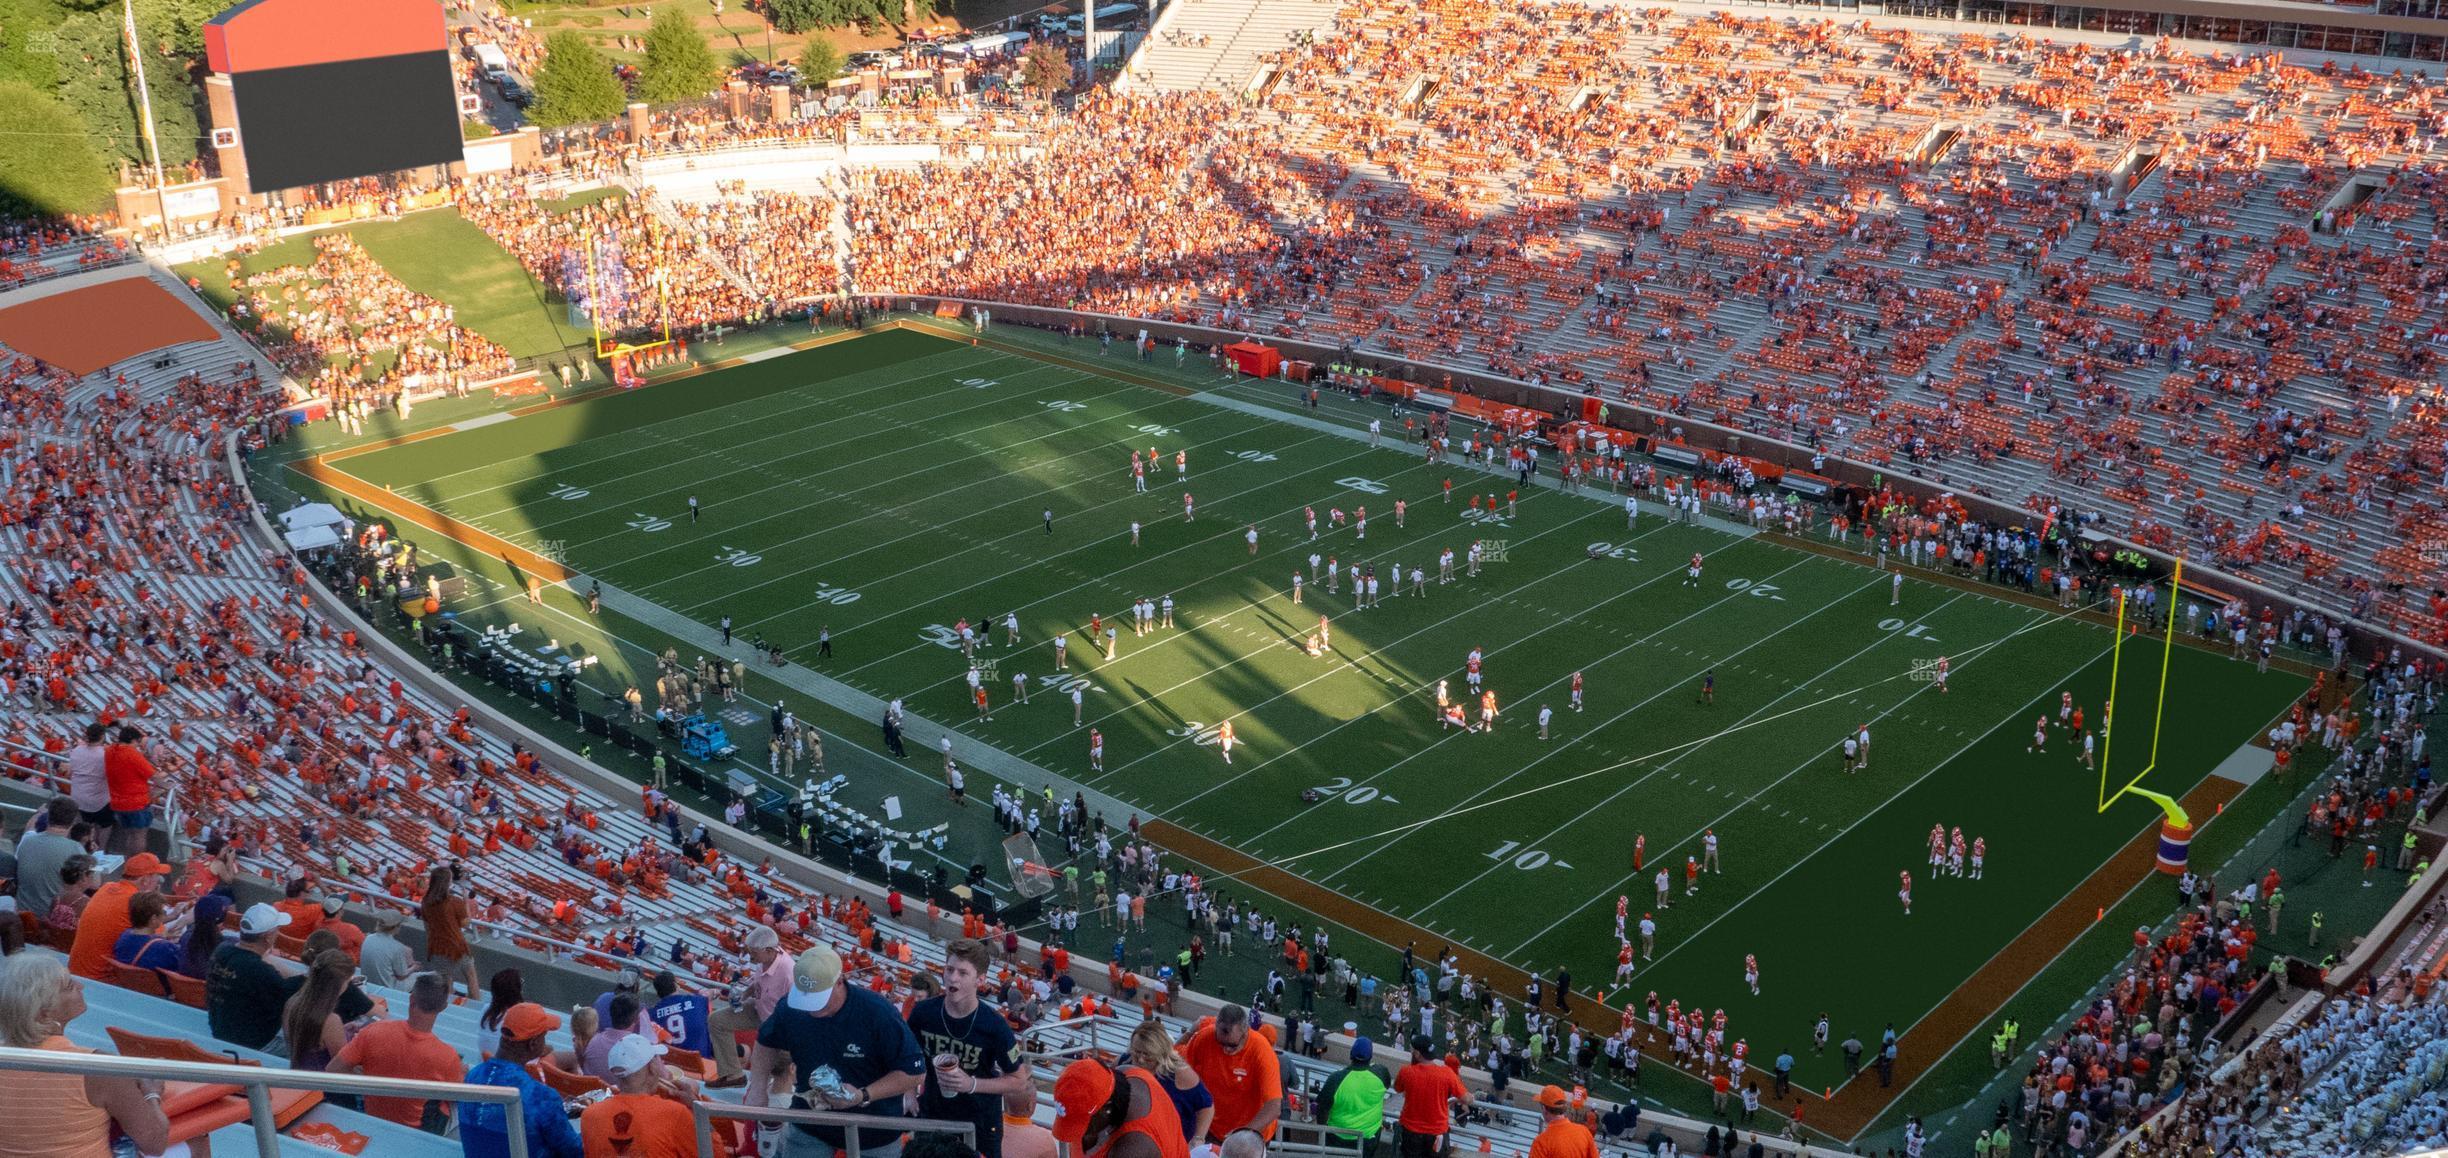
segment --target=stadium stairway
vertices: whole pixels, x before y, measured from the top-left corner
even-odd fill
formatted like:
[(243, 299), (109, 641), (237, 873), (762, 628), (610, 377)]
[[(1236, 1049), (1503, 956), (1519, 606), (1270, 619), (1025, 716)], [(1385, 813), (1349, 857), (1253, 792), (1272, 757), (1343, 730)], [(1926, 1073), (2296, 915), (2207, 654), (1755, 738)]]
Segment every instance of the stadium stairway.
[(1253, 76), (1262, 58), (1295, 42), (1300, 36), (1329, 28), (1341, 4), (1324, 0), (1176, 0), (1159, 18), (1125, 73), (1134, 83), (1159, 91), (1190, 91), (1205, 88), (1231, 93), (1240, 92)]

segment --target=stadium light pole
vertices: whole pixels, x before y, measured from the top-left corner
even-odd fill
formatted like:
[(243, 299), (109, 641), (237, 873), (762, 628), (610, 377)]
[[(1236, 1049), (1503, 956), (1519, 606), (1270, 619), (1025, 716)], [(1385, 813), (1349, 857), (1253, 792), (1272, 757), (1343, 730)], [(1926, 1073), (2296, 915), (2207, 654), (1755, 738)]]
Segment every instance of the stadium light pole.
[(166, 196), (166, 179), (161, 160), (150, 102), (149, 87), (145, 73), (132, 0), (123, 0), (123, 36), (132, 74), (136, 84), (141, 127), (152, 171), (152, 187), (156, 195), (165, 243), (171, 237), (171, 219)]

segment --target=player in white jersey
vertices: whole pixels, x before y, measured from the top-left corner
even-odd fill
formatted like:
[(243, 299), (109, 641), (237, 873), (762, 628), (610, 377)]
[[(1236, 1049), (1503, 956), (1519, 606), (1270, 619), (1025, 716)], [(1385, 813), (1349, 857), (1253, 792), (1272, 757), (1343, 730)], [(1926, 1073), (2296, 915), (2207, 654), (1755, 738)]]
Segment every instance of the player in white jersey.
[(1291, 576), (1291, 603), (1300, 606), (1303, 602), (1304, 575), (1296, 569)]
[(1231, 721), (1226, 719), (1219, 727), (1218, 738), (1224, 762), (1228, 764), (1232, 764), (1232, 751), (1236, 741), (1235, 733)]
[(2048, 724), (2044, 716), (2035, 721), (2035, 733), (2031, 743), (2027, 748), (2027, 753), (2043, 751), (2047, 734)]
[(1751, 993), (1756, 996), (1760, 993), (1759, 980), (1760, 972), (1755, 955), (1746, 954), (1744, 966), (1744, 977)]
[(1103, 772), (1104, 741), (1100, 731), (1092, 728), (1089, 740), (1089, 757), (1092, 772)]
[(1439, 557), (1439, 585), (1449, 584), (1453, 578), (1454, 564), (1454, 552), (1449, 548), (1444, 548)]
[(1626, 496), (1624, 503), (1624, 509), (1626, 517), (1627, 530), (1636, 529), (1638, 513), (1638, 506), (1636, 497)]

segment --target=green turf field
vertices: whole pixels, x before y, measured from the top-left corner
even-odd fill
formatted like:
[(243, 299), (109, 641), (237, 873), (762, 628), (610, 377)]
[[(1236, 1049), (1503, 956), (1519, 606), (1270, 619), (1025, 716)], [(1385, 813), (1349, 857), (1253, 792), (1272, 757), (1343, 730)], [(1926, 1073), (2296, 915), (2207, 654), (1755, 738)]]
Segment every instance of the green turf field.
[[(421, 211), (388, 221), (370, 221), (290, 237), (238, 258), (241, 273), (249, 276), (286, 265), (310, 265), (315, 259), (312, 238), (324, 232), (348, 231), (368, 253), (411, 290), (451, 305), (458, 323), (502, 345), (513, 357), (526, 358), (555, 354), (590, 340), (586, 327), (570, 325), (566, 306), (455, 208)], [(210, 259), (179, 266), (179, 276), (196, 280), (202, 297), (223, 310), (236, 297), (229, 284), (228, 259)], [(597, 190), (546, 205), (549, 211), (562, 212), (621, 194), (616, 190)]]
[[(1818, 1013), (1873, 1042), (1884, 1023), (1907, 1029), (2159, 815), (2132, 797), (2098, 813), (2099, 775), (2080, 767), (2064, 734), (2028, 754), (2033, 721), (2069, 689), (2095, 718), (2108, 683), (2110, 631), (1987, 593), (1909, 581), (1894, 607), (1886, 574), (1718, 526), (1669, 525), (1651, 503), (1629, 529), (1618, 498), (1527, 489), (1512, 516), (1467, 520), (1460, 495), (1513, 484), (1261, 405), (1262, 385), (1186, 397), (1094, 373), (1094, 346), (1073, 349), (1085, 369), (904, 330), (343, 459), (340, 469), (575, 567), (668, 624), (732, 617), (737, 634), (784, 641), (796, 660), (1060, 777), (1276, 865), (1416, 928), (1543, 974), (1565, 965), (1583, 989), (1604, 988), (1613, 972), (1615, 897), (1659, 916), (1659, 944), (1630, 987), (1725, 1011), (1758, 1060), (1793, 1047), (1805, 1087), (1835, 1084), (1841, 1067), (1802, 1048)], [(2153, 789), (2181, 796), (2268, 724), (2304, 686), (2301, 679), (2178, 648)], [(1425, 598), (1405, 588), (1367, 611), (1316, 584), (1292, 607), (1289, 578), (1310, 553), (1429, 572)], [(1493, 735), (1440, 730), (1431, 712), (1438, 679), (1461, 695), (1463, 656), (1476, 645), (1505, 713)], [(1022, 618), (1023, 646), (987, 648), (994, 719), (975, 721), (949, 624)], [(1083, 638), (1089, 616), (1171, 594), (1179, 627), (1138, 639), (1123, 622), (1117, 660), (1102, 661)], [(1933, 822), (1989, 840), (1986, 880), (1928, 879), (1923, 842)], [(1108, 740), (1104, 772), (1091, 771), (1047, 642), (1069, 632), (1087, 720)], [(1437, 584), (1435, 552), (1478, 540), (1499, 548), (1478, 577)], [(1307, 543), (1301, 511), (1369, 507), (1367, 542), (1348, 527)], [(1686, 897), (1679, 867), (1713, 829), (1725, 867)], [(2126, 686), (2124, 744), (2145, 746), (2153, 694), (2147, 681)], [(1865, 722), (1875, 738), (1868, 770), (1847, 775), (1834, 745)], [(1154, 445), (1169, 465), (1135, 495), (1127, 454)], [(1297, 646), (1321, 613), (1333, 617), (1332, 652), (1314, 659)], [(1649, 874), (1673, 865), (1672, 908), (1657, 911)], [(1566, 710), (1572, 672), (1587, 677), (1587, 710)], [(1227, 766), (1214, 739), (1227, 719), (1240, 740)], [(1908, 917), (1895, 894), (1904, 870), (1919, 877)], [(1939, 655), (1953, 664), (1943, 695), (1925, 677)], [(1744, 988), (1744, 955), (1759, 956), (1763, 992)], [(837, 654), (815, 663), (814, 636), (829, 625)], [(1540, 704), (1558, 712), (1550, 741), (1536, 735)], [(1012, 706), (1012, 675), (1026, 675), (1033, 703)], [(1168, 460), (1184, 448), (1191, 473), (1178, 484)], [(1703, 580), (1687, 582), (1684, 561), (1705, 553)], [(762, 720), (740, 727), (742, 742), (762, 747)], [(1704, 672), (1716, 675), (1715, 703), (1697, 701)], [(1645, 838), (1647, 872), (1632, 870), (1634, 839)], [(2120, 751), (2119, 783), (2143, 765)]]

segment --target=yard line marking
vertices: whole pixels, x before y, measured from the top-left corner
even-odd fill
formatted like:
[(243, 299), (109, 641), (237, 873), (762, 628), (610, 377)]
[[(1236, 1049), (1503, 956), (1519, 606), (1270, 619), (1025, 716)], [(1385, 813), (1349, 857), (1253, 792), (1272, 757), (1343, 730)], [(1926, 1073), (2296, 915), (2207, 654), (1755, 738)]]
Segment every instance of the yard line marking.
[[(1257, 710), (1302, 690), (1320, 681), (1342, 673), (1349, 667), (1362, 661), (1355, 659), (1348, 665), (1339, 665), (1223, 718), (1227, 720), (1247, 717)], [(1179, 804), (1171, 805), (1163, 810), (1167, 813), (1176, 812), (1193, 802), (1240, 781), (1291, 754), (1290, 748), (1216, 783)], [(1478, 608), (1466, 605), (1460, 610), (1392, 640), (1372, 650), (1368, 656), (1380, 655), (1395, 646), (1475, 612)], [(1134, 766), (1196, 737), (1178, 738), (1150, 750), (1092, 780), (1092, 784), (1107, 781)], [(1526, 586), (1569, 573), (1592, 561), (1584, 556), (1531, 580)], [(1575, 519), (1529, 537), (1528, 541), (1572, 528), (1581, 520)], [(1360, 716), (1336, 726), (1327, 735), (1366, 716)], [(1619, 598), (1640, 588), (1631, 588), (1611, 598)]]
[[(789, 570), (759, 583), (730, 588), (714, 599), (695, 601), (674, 609), (692, 617), (724, 600), (781, 583), (790, 582), (906, 540), (930, 534), (942, 534), (949, 523), (927, 523), (907, 533), (887, 540), (865, 542), (845, 553)], [(770, 552), (810, 540), (836, 535), (850, 527), (879, 518), (893, 518), (914, 507), (976, 486), (1007, 485), (1009, 477), (997, 474), (962, 486), (921, 496), (893, 506), (875, 509), (838, 523), (830, 523), (777, 542), (759, 545), (760, 552)], [(1078, 487), (1096, 485), (1101, 475), (1093, 474), (1076, 482), (1053, 486), (1032, 496), (1025, 496), (969, 512), (949, 521), (955, 523), (1018, 504), (1023, 506)], [(706, 564), (632, 588), (636, 594), (646, 593), (726, 566), (718, 562)], [(1009, 553), (1008, 541), (1032, 533), (1029, 525), (992, 539), (969, 544), (972, 549), (992, 549)], [(906, 486), (906, 480), (895, 478), (848, 491), (831, 493), (824, 505), (839, 505), (858, 493), (888, 486)], [(1119, 498), (1064, 515), (1065, 520), (1081, 518), (1144, 497), (1133, 491)], [(1025, 564), (993, 577), (999, 579), (1031, 569), (1043, 569), (1051, 565), (1050, 559), (1014, 555), (1023, 559)], [(862, 581), (863, 586), (885, 583), (943, 561), (933, 557), (918, 565), (874, 580)], [(745, 526), (755, 526), (774, 519), (790, 518), (805, 512), (806, 506), (795, 506), (750, 520)], [(1112, 454), (1115, 449), (1111, 444), (1084, 448), (1049, 461), (1057, 462), (1087, 454)], [(697, 544), (685, 540), (623, 561), (628, 563)], [(794, 606), (775, 615), (747, 621), (736, 626), (743, 630), (801, 610)], [(1051, 559), (1060, 559), (1106, 540), (1101, 537)], [(845, 629), (843, 634), (872, 624), (879, 616)], [(805, 479), (799, 479), (766, 490), (804, 484)], [(1223, 466), (1252, 465), (1230, 459)], [(917, 609), (915, 604), (890, 614)], [(1228, 500), (1247, 491), (1225, 496)], [(1306, 440), (1289, 446), (1305, 445)], [(1201, 443), (1202, 449), (1214, 443)]]
[[(857, 389), (848, 394), (813, 400), (804, 405), (786, 407), (779, 411), (762, 410), (752, 417), (711, 427), (703, 433), (712, 434), (739, 426), (763, 423), (779, 415), (785, 415), (817, 406), (832, 405), (881, 390), (890, 390), (939, 374), (957, 374), (973, 371), (1005, 359), (1006, 354), (979, 361), (967, 361), (943, 370), (934, 370), (874, 386)], [(754, 405), (779, 395), (763, 395), (756, 398), (735, 400), (666, 421), (682, 423), (719, 415), (733, 407)], [(646, 445), (625, 447), (608, 456), (583, 460), (588, 465), (607, 463), (635, 454), (657, 449), (658, 441)], [(429, 485), (499, 465), (499, 460), (419, 480), (421, 484)], [(568, 449), (604, 439), (622, 437), (631, 432), (614, 432), (583, 439), (554, 449)], [(467, 492), (471, 496), (535, 480), (530, 478)], [(838, 379), (818, 379), (790, 389), (795, 390), (819, 386)], [(641, 472), (628, 472), (606, 481), (625, 480)], [(601, 396), (607, 398), (629, 396), (624, 394)], [(892, 364), (873, 368), (886, 371)], [(844, 415), (844, 420), (858, 416), (853, 413)], [(922, 355), (920, 361), (935, 355)], [(594, 402), (602, 399), (588, 399), (584, 402)], [(921, 396), (932, 398), (935, 394)]]
[[(1259, 868), (1292, 873), (1292, 863), (1355, 845), (1376, 842), (1466, 813), (1490, 807), (1616, 771), (1620, 768), (1710, 742), (1726, 733), (1722, 732), (1672, 745), (1638, 757), (1584, 772), (1549, 785), (1527, 789), (1462, 809), (1403, 824), (1337, 842), (1271, 862), (1260, 862), (1244, 872), (1217, 872), (1214, 879), (1236, 879)], [(1975, 656), (2046, 624), (2075, 618), (2078, 613), (2070, 611), (2046, 618), (1967, 653)], [(1748, 729), (1825, 704), (1826, 699), (1801, 706), (1738, 727)], [(1866, 687), (1910, 677), (1909, 673), (1881, 678)], [(2039, 609), (2018, 606), (2020, 610), (2033, 611)]]
[[(1123, 569), (1125, 573), (1179, 553), (1224, 539), (1238, 537), (1241, 533), (1241, 527), (1251, 520), (1232, 520), (1225, 530), (1162, 553), (1144, 558)], [(933, 594), (926, 602), (947, 602), (954, 597), (1027, 570), (1042, 569), (1046, 562), (1040, 559), (954, 590)], [(923, 641), (886, 654), (850, 670), (852, 674), (916, 652), (935, 645)], [(1331, 460), (1327, 465), (1302, 472), (1289, 477), (1296, 479), (1321, 472), (1339, 469), (1342, 464), (1372, 452), (1364, 448), (1353, 455)], [(917, 608), (923, 604), (913, 604), (875, 617), (864, 623), (856, 624), (837, 634), (837, 638), (867, 627), (876, 626), (888, 616), (902, 614)], [(1289, 516), (1293, 512), (1319, 501), (1316, 497), (1312, 497), (1255, 521), (1264, 523)], [(1234, 492), (1223, 497), (1225, 501), (1267, 489), (1291, 480), (1280, 477), (1268, 483)], [(1069, 596), (1069, 591), (1051, 594), (1010, 609), (1015, 611)], [(1087, 550), (1106, 539), (1102, 538), (1073, 548), (1053, 557), (1062, 558)], [(917, 690), (924, 690), (960, 677), (956, 675), (923, 685)], [(1023, 529), (1002, 538), (1024, 537), (1034, 531)], [(1421, 469), (1421, 464), (1416, 464), (1388, 477), (1397, 477), (1412, 470)], [(1247, 465), (1238, 460), (1226, 463), (1227, 467), (1237, 464)], [(1126, 502), (1136, 498), (1136, 494), (1115, 502)], [(1306, 439), (1292, 446), (1306, 445)]]
[[(1582, 732), (1581, 737), (1599, 734), (1640, 709), (1669, 694), (1688, 694), (1690, 690), (1688, 685), (1689, 675), (1672, 680), (1662, 681), (1658, 690)], [(1511, 782), (1540, 764), (1570, 748), (1578, 737), (1568, 739), (1564, 744), (1546, 750), (1540, 755), (1499, 779), (1482, 787), (1479, 791), (1461, 801), (1456, 807), (1466, 806)], [(1868, 589), (1866, 585), (1861, 588), (1844, 592), (1807, 615), (1789, 620), (1779, 627), (1751, 641), (1733, 654), (1743, 654), (1762, 645), (1786, 631), (1824, 612), (1832, 609)], [(1703, 607), (1660, 631), (1668, 630), (1703, 614), (1723, 609), (1730, 601), (1742, 597), (1742, 592), (1730, 591), (1719, 596), (1718, 601)], [(1330, 880), (1348, 873), (1362, 863), (1391, 847), (1395, 841), (1388, 841), (1327, 874), (1325, 879)], [(1585, 667), (1603, 663), (1639, 645), (1640, 641), (1635, 642), (1588, 663)], [(1559, 679), (1542, 686), (1541, 691), (1552, 689), (1568, 681)], [(1377, 774), (1382, 775), (1412, 758), (1406, 757)], [(1798, 562), (1767, 577), (1773, 579), (1792, 569)], [(1643, 780), (1663, 770), (1662, 766), (1639, 778)], [(1525, 847), (1534, 847), (1537, 842), (1525, 842)], [(1680, 780), (1680, 773), (1676, 773), (1670, 779)], [(1377, 777), (1373, 776), (1362, 784), (1373, 782)], [(1669, 567), (1666, 576), (1672, 576), (1673, 570)], [(1433, 904), (1420, 910), (1424, 914)], [(1295, 813), (1296, 818), (1308, 813)], [(1589, 812), (1583, 812), (1585, 818)]]
[[(1873, 806), (1811, 851), (1798, 858), (1774, 877), (1746, 895), (1655, 959), (1661, 963), (1681, 948), (1697, 941), (1710, 929), (1753, 899), (1765, 894), (1771, 887), (1805, 863), (1839, 843), (1846, 834), (1901, 799), (1921, 783), (1962, 756), (1965, 751), (2016, 720), (2016, 716), (2009, 713), (1979, 737), (1967, 742), (1943, 760), (1934, 763), (1931, 767), (1883, 801)], [(2041, 627), (2067, 621), (2071, 616), (2049, 616), (2044, 613), (2041, 618), (1995, 641), (1981, 646), (1953, 665), (1959, 669), (1986, 656), (1990, 651)], [(1823, 748), (1813, 753), (1810, 758), (1756, 794), (1753, 799), (1773, 789), (1818, 760), (1827, 749)], [(1905, 696), (1906, 701), (1928, 691), (1932, 685), (1924, 683)], [(1560, 920), (1533, 936), (1532, 940), (1542, 937), (1561, 924)], [(1696, 831), (1675, 843), (1679, 845), (1697, 837), (1700, 833)], [(2078, 672), (2096, 661), (2096, 656), (2073, 669)], [(1881, 682), (1911, 678), (1908, 673)], [(1883, 713), (1872, 720), (1876, 722), (1886, 718)], [(1702, 831), (1716, 823), (1703, 826)], [(2024, 608), (2033, 612), (2039, 609)]]
[[(776, 475), (784, 466), (810, 454), (821, 454), (834, 448), (822, 444), (761, 461), (745, 461), (738, 457), (739, 450), (776, 438), (804, 439), (828, 422), (802, 427), (701, 453), (700, 457), (731, 464), (733, 469), (706, 475), (695, 475), (670, 485), (637, 493), (607, 491), (606, 502), (569, 517), (535, 524), (535, 533), (598, 517), (623, 503), (643, 505), (665, 497), (691, 493), (738, 474)], [(832, 465), (814, 473), (790, 475), (780, 482), (723, 496), (725, 506), (738, 506), (759, 495), (797, 485), (910, 451), (888, 451)], [(924, 429), (947, 418), (1011, 403), (1008, 396), (948, 412), (926, 414), (910, 421), (887, 421), (892, 429)], [(646, 469), (621, 473), (600, 480), (577, 473), (570, 477), (592, 489), (610, 487), (639, 478), (659, 480), (668, 473), (668, 467), (658, 463)], [(645, 449), (684, 448), (689, 442), (709, 435), (692, 433), (673, 435), (647, 433)], [(1042, 417), (1045, 411), (1032, 410), (973, 429), (981, 430)], [(579, 541), (581, 546), (605, 541), (624, 533), (619, 531)], [(1040, 389), (1056, 389), (1089, 384), (1085, 381), (1050, 383)], [(533, 507), (515, 502), (489, 513), (504, 513)], [(940, 393), (903, 400), (911, 402), (933, 402), (944, 396)], [(540, 481), (532, 477), (485, 490), (501, 489)], [(866, 412), (831, 421), (873, 417), (873, 412)], [(454, 496), (460, 502), (485, 491), (475, 491)], [(591, 460), (578, 466), (584, 470), (607, 460)], [(919, 447), (947, 440), (942, 435)]]
[[(1434, 740), (1401, 759), (1373, 774), (1358, 784), (1347, 786), (1347, 789), (1375, 783), (1378, 779), (1423, 754), (1442, 747), (1447, 741), (1456, 737), (1440, 726), (1440, 735)], [(1247, 771), (1212, 786), (1176, 805), (1167, 808), (1168, 812), (1178, 811), (1203, 798), (1263, 769), (1277, 760), (1292, 754), (1290, 749), (1262, 761)], [(1697, 609), (1680, 619), (1659, 628), (1642, 639), (1626, 645), (1598, 662), (1635, 647), (1646, 641), (1675, 628), (1692, 619), (1718, 608), (1721, 604), (1713, 603)], [(1329, 729), (1325, 732), (1301, 741), (1302, 746), (1319, 742), (1341, 730), (1365, 719), (1374, 718), (1377, 712), (1401, 702), (1408, 696), (1399, 698), (1369, 712), (1358, 714)], [(1603, 599), (1592, 606), (1591, 610), (1604, 606), (1616, 600), (1636, 593), (1655, 583), (1662, 582), (1673, 576), (1671, 570), (1665, 570), (1653, 579), (1638, 585), (1627, 588)], [(1304, 811), (1294, 813), (1283, 821), (1255, 835), (1252, 839), (1267, 836), (1309, 813)], [(1519, 646), (1549, 629), (1553, 625), (1541, 625), (1528, 634), (1512, 643), (1501, 646), (1494, 650), (1501, 652), (1507, 648)], [(1414, 632), (1377, 649), (1381, 652), (1411, 638), (1420, 632)], [(1440, 626), (1460, 616), (1456, 615), (1440, 620), (1426, 628), (1420, 629), (1423, 631)], [(1568, 564), (1565, 568), (1550, 574), (1562, 574), (1567, 572), (1573, 567), (1589, 560), (1584, 559)], [(1542, 688), (1551, 688), (1564, 681), (1552, 681)], [(1302, 684), (1281, 694), (1288, 694), (1308, 685)], [(1735, 597), (1736, 593), (1729, 593), (1725, 598)], [(1565, 527), (1554, 528), (1559, 530), (1568, 528), (1570, 524)], [(1463, 614), (1467, 614), (1470, 609), (1466, 608)], [(1540, 580), (1533, 580), (1534, 584)], [(1523, 725), (1528, 726), (1526, 720)]]
[[(1661, 772), (1700, 750), (1705, 745), (1691, 745), (1680, 750), (1663, 764), (1629, 781), (1605, 798), (1577, 811), (1573, 820), (1525, 843), (1530, 848), (1550, 840), (1570, 826), (1594, 816), (1603, 808)], [(1901, 632), (1882, 633), (1869, 644), (1829, 666), (1825, 671), (1832, 672), (1852, 663), (1876, 648), (1897, 638), (1904, 638)], [(1793, 693), (1786, 693), (1763, 704), (1717, 735), (1721, 736), (1745, 729), (1757, 718)], [(1419, 910), (1429, 911), (1485, 880), (1493, 870), (1483, 869), (1468, 880)], [(1803, 619), (1807, 619), (1874, 589), (1875, 581), (1851, 590)], [(1581, 913), (1581, 908), (1574, 906), (1555, 922), (1534, 936), (1533, 940)], [(1676, 845), (1663, 845), (1659, 854), (1659, 864), (1666, 864)], [(1638, 872), (1623, 877), (1611, 891), (1631, 882)], [(1530, 942), (1525, 942), (1506, 956), (1519, 953)], [(1669, 776), (1670, 781), (1680, 780), (1681, 772)], [(1729, 597), (1737, 597), (1740, 593), (1729, 593)], [(1799, 625), (1800, 619), (1787, 626)]]
[[(1181, 681), (1169, 687), (1147, 694), (1130, 704), (1101, 712), (1097, 719), (1099, 723), (1116, 718), (1131, 710), (1150, 703), (1156, 702), (1162, 697), (1184, 688), (1204, 682), (1213, 675), (1242, 661), (1283, 646), (1300, 646), (1290, 640), (1277, 640), (1266, 647), (1246, 653), (1220, 665), (1206, 670), (1200, 674)], [(1269, 595), (1246, 603), (1241, 606), (1220, 616), (1203, 621), (1186, 631), (1178, 631), (1165, 639), (1160, 639), (1158, 643), (1134, 651), (1132, 655), (1137, 656), (1161, 647), (1170, 642), (1187, 639), (1215, 624), (1223, 621), (1244, 611), (1250, 610), (1271, 605), (1281, 599), (1289, 598), (1278, 593), (1270, 593)], [(1390, 676), (1357, 668), (1358, 661), (1351, 661), (1349, 668), (1357, 671), (1364, 676), (1377, 679), (1387, 684), (1399, 686), (1399, 681)], [(1557, 531), (1567, 530), (1577, 524), (1578, 518), (1559, 526), (1542, 531), (1522, 541), (1528, 542)], [(1558, 571), (1535, 577), (1527, 581), (1515, 585), (1513, 590), (1520, 590), (1562, 572)], [(1381, 652), (1411, 638), (1420, 633), (1415, 631), (1378, 647), (1376, 651)], [(1063, 739), (1062, 736), (1039, 743), (1018, 753), (1023, 756)], [(1615, 596), (1611, 596), (1594, 604), (1587, 610), (1592, 610), (1609, 602), (1627, 592), (1622, 592)], [(1448, 616), (1428, 626), (1433, 627), (1449, 622), (1457, 616)], [(1253, 631), (1246, 628), (1242, 628), (1243, 633), (1272, 637), (1269, 633)], [(1532, 636), (1555, 625), (1544, 625), (1533, 631)], [(1350, 723), (1374, 714), (1373, 710), (1345, 723)], [(1297, 555), (1301, 547), (1307, 545), (1304, 543), (1296, 545), (1290, 552)], [(1262, 768), (1268, 763), (1279, 757), (1271, 757), (1256, 767)], [(1515, 646), (1519, 641), (1514, 644), (1508, 644), (1504, 647)], [(1304, 612), (1309, 605), (1303, 604)], [(1661, 574), (1660, 579), (1666, 577)], [(1642, 586), (1648, 586), (1645, 582)], [(1500, 646), (1499, 651), (1504, 650)], [(1258, 770), (1254, 767), (1252, 771)]]

